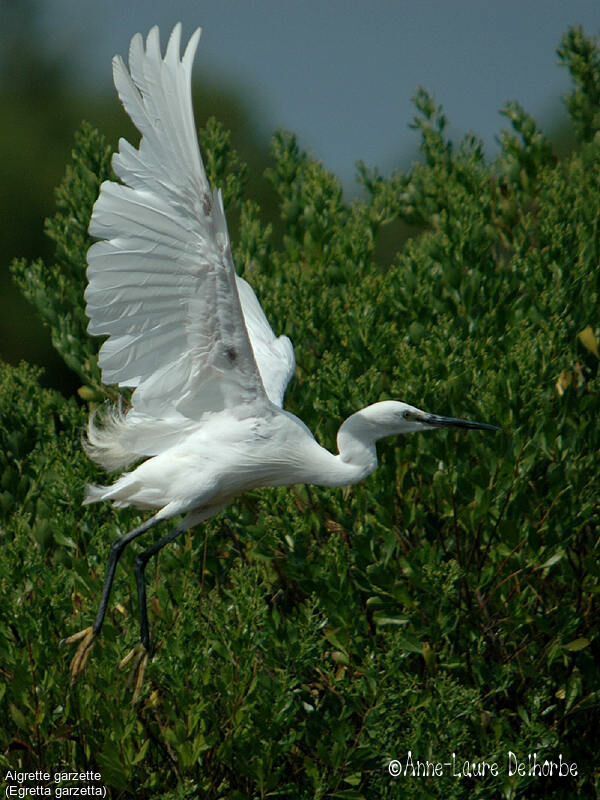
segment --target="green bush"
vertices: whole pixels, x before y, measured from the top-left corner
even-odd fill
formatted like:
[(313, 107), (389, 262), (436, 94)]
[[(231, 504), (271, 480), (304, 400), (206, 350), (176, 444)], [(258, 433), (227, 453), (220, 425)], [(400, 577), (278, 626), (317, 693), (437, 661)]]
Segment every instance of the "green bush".
[[(91, 623), (97, 606), (110, 542), (143, 518), (135, 512), (80, 506), (84, 485), (98, 474), (82, 453), (80, 439), (88, 408), (43, 389), (33, 369), (2, 367), (0, 396), (1, 526), (0, 608), (2, 769), (98, 770), (113, 797), (193, 798), (598, 797), (599, 707), (599, 455), (600, 57), (597, 43), (573, 28), (563, 39), (558, 55), (571, 71), (576, 87), (567, 101), (579, 138), (579, 150), (560, 162), (534, 120), (515, 103), (504, 108), (512, 130), (501, 135), (501, 155), (490, 165), (473, 136), (455, 145), (444, 137), (446, 117), (423, 90), (415, 97), (424, 159), (409, 172), (386, 179), (362, 165), (359, 170), (368, 199), (346, 204), (337, 179), (300, 151), (293, 135), (275, 135), (269, 179), (279, 199), (283, 234), (277, 240), (256, 204), (244, 199), (245, 170), (214, 121), (201, 134), (211, 181), (226, 187), (228, 206), (240, 216), (235, 262), (254, 286), (274, 329), (292, 337), (299, 364), (285, 403), (332, 449), (339, 422), (359, 407), (384, 398), (404, 399), (428, 410), (498, 423), (501, 434), (440, 432), (381, 443), (379, 470), (362, 485), (337, 490), (300, 486), (251, 492), (211, 521), (163, 551), (148, 572), (155, 654), (149, 665), (141, 703), (133, 709), (117, 662), (137, 638), (137, 605), (132, 573), (136, 544), (123, 557), (103, 634), (78, 685), (69, 687), (69, 652), (58, 649), (59, 639)], [(88, 218), (101, 180), (109, 175), (108, 150), (97, 132), (83, 127), (58, 198), (58, 212), (47, 228), (56, 245), (55, 265), (15, 263), (15, 278), (51, 328), (54, 344), (84, 384), (80, 395), (91, 403), (115, 393), (101, 386), (96, 357), (98, 342), (86, 336), (83, 303)], [(480, 777), (390, 777), (389, 760), (407, 761), (409, 751), (414, 759), (499, 762), (499, 775)], [(556, 779), (506, 774), (508, 752), (577, 763), (577, 775)], [(422, 229), (382, 268), (377, 253), (378, 232), (398, 219)]]

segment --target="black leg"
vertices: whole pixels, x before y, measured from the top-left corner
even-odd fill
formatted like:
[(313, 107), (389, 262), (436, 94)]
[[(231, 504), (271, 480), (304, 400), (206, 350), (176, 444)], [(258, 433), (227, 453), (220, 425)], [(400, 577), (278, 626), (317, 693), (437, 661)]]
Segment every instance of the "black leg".
[(150, 646), (149, 627), (147, 609), (145, 581), (144, 575), (146, 566), (149, 560), (165, 546), (176, 538), (182, 533), (190, 527), (183, 521), (169, 533), (160, 539), (136, 557), (135, 561), (134, 570), (137, 588), (139, 605), (140, 631), (140, 640), (145, 649), (149, 651)]
[(162, 520), (154, 516), (141, 525), (118, 539), (111, 545), (103, 590), (97, 614), (93, 625), (62, 640), (59, 645), (79, 643), (77, 650), (71, 662), (70, 671), (73, 684), (85, 666), (92, 647), (102, 627), (104, 621), (118, 561), (124, 549), (131, 541), (157, 525)]
[[(149, 633), (144, 576), (145, 567), (150, 558), (181, 533), (200, 522), (205, 520), (222, 510), (226, 504), (204, 507), (188, 513), (176, 528), (138, 556), (135, 562), (135, 572), (140, 608), (140, 630), (141, 642), (120, 662), (120, 666), (124, 667), (132, 662), (131, 677), (134, 689), (132, 702), (135, 704), (139, 698), (145, 670), (149, 655)], [(72, 660), (70, 670), (73, 684), (85, 666), (92, 647), (103, 625), (118, 561), (125, 547), (134, 539), (157, 525), (163, 520), (154, 516), (135, 529), (116, 540), (111, 546), (104, 586), (97, 614), (93, 625), (61, 641), (59, 645), (80, 643)]]
[(161, 521), (154, 517), (113, 542), (110, 549), (105, 581), (97, 614), (92, 628), (94, 635), (98, 635), (102, 627), (104, 620), (118, 562), (126, 546), (136, 538), (154, 527)]

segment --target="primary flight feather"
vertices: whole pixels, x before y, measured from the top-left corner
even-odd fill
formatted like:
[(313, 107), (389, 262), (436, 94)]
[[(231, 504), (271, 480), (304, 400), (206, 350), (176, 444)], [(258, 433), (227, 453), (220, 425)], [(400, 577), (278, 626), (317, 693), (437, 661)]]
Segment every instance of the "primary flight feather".
[(110, 408), (100, 425), (92, 414), (85, 447), (92, 458), (109, 471), (143, 462), (108, 486), (89, 486), (85, 503), (108, 500), (118, 507), (134, 506), (155, 511), (154, 516), (112, 544), (103, 593), (94, 625), (63, 641), (80, 643), (71, 665), (71, 675), (76, 679), (103, 624), (117, 562), (128, 543), (164, 520), (183, 513), (183, 519), (173, 530), (137, 557), (135, 570), (140, 606), (140, 643), (123, 661), (133, 663), (137, 699), (150, 646), (144, 579), (146, 561), (183, 531), (222, 510), (232, 499), (250, 488), (303, 482), (335, 487), (360, 481), (377, 467), (376, 440), (386, 436), (448, 426), (496, 430), (487, 424), (433, 415), (401, 402), (381, 401), (354, 414), (339, 427), (337, 456), (322, 448), (302, 421), (282, 408), (285, 390), (294, 370), (294, 350), (287, 336), (275, 336), (250, 285), (235, 273), (221, 192), (209, 186), (198, 144), (191, 99), (192, 64), (201, 31), (193, 33), (181, 58), (181, 25), (175, 27), (162, 57), (157, 26), (151, 29), (145, 44), (139, 33), (131, 40), (128, 69), (118, 55), (113, 61), (114, 82), (123, 105), (142, 136), (137, 149), (122, 138), (112, 164), (122, 183), (104, 181), (94, 207), (89, 232), (99, 240), (88, 251), (88, 284), (85, 294), (90, 334), (107, 337), (100, 350), (99, 361), (104, 383), (133, 388), (131, 409)]

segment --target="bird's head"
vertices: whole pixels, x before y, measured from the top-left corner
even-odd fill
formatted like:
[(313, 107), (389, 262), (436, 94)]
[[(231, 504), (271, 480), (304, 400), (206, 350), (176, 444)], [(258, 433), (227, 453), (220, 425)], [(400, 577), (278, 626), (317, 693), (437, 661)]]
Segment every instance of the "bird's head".
[(435, 415), (402, 402), (392, 401), (382, 401), (369, 406), (358, 413), (366, 430), (370, 430), (375, 440), (392, 435), (406, 434), (414, 432), (447, 427), (470, 429), (478, 429), (496, 431), (500, 429), (495, 426), (465, 419)]

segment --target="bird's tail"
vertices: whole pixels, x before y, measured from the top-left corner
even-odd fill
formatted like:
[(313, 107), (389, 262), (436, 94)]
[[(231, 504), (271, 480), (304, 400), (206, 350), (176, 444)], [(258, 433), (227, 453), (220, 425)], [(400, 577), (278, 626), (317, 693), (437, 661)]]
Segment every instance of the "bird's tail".
[(87, 505), (92, 503), (104, 501), (106, 493), (110, 488), (108, 486), (91, 484), (86, 487), (85, 496), (83, 501), (83, 505)]
[[(94, 410), (90, 416), (86, 433), (82, 441), (84, 449), (89, 457), (109, 472), (124, 468), (140, 458), (140, 455), (131, 452), (122, 445), (124, 435), (129, 426), (126, 420), (127, 412), (123, 411), (121, 404), (117, 405), (112, 404), (105, 407), (101, 423), (98, 422), (98, 409)], [(94, 502), (94, 498), (87, 501)]]

